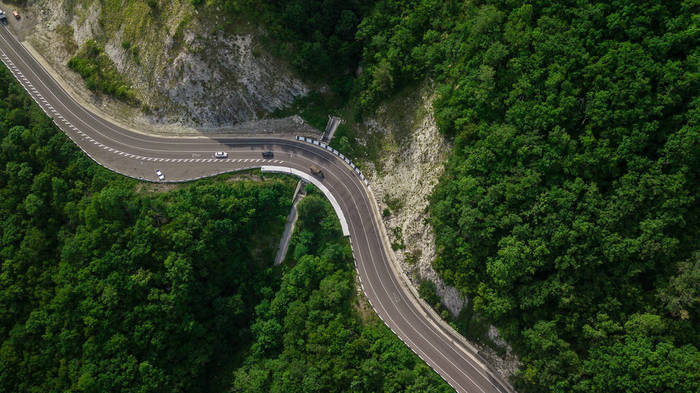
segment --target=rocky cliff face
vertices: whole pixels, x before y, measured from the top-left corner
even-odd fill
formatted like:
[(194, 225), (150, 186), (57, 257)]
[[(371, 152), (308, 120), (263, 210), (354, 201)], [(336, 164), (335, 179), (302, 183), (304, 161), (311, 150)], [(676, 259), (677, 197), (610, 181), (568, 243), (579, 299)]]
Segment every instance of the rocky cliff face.
[(208, 129), (256, 120), (277, 109), (283, 108), (309, 91), (308, 87), (291, 72), (288, 65), (268, 54), (258, 42), (264, 31), (243, 21), (223, 29), (223, 19), (217, 10), (205, 10), (206, 15), (195, 10), (188, 1), (171, 0), (158, 2), (155, 10), (141, 2), (124, 1), (115, 8), (108, 3), (88, 0), (77, 4), (69, 0), (39, 0), (27, 9), (28, 21), (18, 28), (17, 34), (35, 49), (61, 75), (71, 73), (65, 65), (87, 39), (94, 39), (104, 45), (105, 52), (135, 89), (144, 105), (145, 115), (107, 97), (98, 97), (77, 84), (78, 93), (85, 99), (103, 107), (109, 115), (123, 121), (132, 121), (136, 116), (150, 123), (188, 126)]
[[(458, 315), (465, 301), (454, 288), (446, 286), (433, 269), (432, 262), (436, 256), (434, 232), (426, 219), (428, 213), (429, 197), (443, 171), (451, 147), (439, 131), (433, 117), (432, 104), (434, 96), (430, 87), (425, 86), (418, 91), (398, 99), (398, 103), (392, 103), (380, 107), (375, 116), (364, 123), (365, 133), (382, 136), (382, 152), (378, 163), (370, 164), (370, 182), (381, 209), (385, 211), (384, 220), (391, 241), (395, 246), (394, 252), (403, 270), (416, 287), (422, 279), (433, 281), (443, 303), (453, 315)], [(396, 104), (403, 108), (395, 108)]]
[(259, 116), (287, 106), (297, 97), (305, 94), (309, 90), (301, 81), (285, 73), (282, 65), (263, 52), (257, 52), (255, 36), (251, 34), (228, 36), (220, 33), (202, 40), (190, 34), (185, 41), (189, 50), (180, 50), (171, 63), (165, 65), (163, 73), (154, 79), (159, 91), (177, 108), (175, 112), (182, 113), (180, 120), (190, 119), (196, 123), (209, 127), (257, 119)]
[[(380, 209), (384, 210), (384, 222), (398, 263), (415, 288), (424, 280), (432, 281), (443, 304), (453, 316), (457, 316), (468, 301), (453, 287), (446, 285), (433, 268), (432, 263), (436, 256), (435, 235), (427, 219), (428, 215), (429, 197), (443, 172), (451, 147), (439, 131), (433, 116), (432, 103), (435, 96), (431, 86), (427, 84), (417, 90), (402, 94), (380, 107), (375, 116), (364, 123), (359, 134), (367, 136), (381, 145), (378, 161), (365, 163), (364, 174), (368, 176)], [(513, 376), (519, 366), (518, 360), (507, 343), (501, 339), (496, 328), (491, 326), (488, 332), (489, 338), (505, 351), (502, 356), (488, 346), (472, 342), (497, 370), (506, 378)]]

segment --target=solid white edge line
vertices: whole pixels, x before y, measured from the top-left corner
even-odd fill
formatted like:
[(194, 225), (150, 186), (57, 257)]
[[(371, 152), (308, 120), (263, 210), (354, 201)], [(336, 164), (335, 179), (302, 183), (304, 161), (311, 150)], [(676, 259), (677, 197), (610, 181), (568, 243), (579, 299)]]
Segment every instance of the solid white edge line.
[(340, 222), (342, 231), (344, 236), (350, 236), (349, 232), (348, 225), (340, 206), (335, 198), (331, 193), (319, 180), (314, 177), (296, 169), (287, 167), (277, 166), (262, 166), (260, 170), (264, 173), (277, 173), (290, 174), (301, 178), (313, 184), (322, 191), (333, 207)]

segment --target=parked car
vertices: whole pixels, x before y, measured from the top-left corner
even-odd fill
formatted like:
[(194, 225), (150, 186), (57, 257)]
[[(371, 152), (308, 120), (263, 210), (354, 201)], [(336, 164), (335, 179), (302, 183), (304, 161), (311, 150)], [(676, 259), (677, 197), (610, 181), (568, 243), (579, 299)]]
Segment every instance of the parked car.
[(324, 177), (323, 173), (320, 168), (315, 165), (312, 165), (310, 168), (312, 174), (315, 176), (322, 178)]
[(224, 152), (216, 152), (214, 155), (215, 158), (226, 158), (228, 157), (228, 153)]
[(266, 159), (270, 159), (274, 157), (274, 156), (273, 152), (269, 151), (266, 151), (262, 153), (262, 157)]
[(13, 10), (12, 13), (14, 17), (18, 20), (20, 19), (20, 14), (17, 12), (19, 11)]
[(164, 180), (165, 180), (165, 178), (163, 174), (160, 170), (157, 170), (155, 171), (157, 176), (161, 181)]

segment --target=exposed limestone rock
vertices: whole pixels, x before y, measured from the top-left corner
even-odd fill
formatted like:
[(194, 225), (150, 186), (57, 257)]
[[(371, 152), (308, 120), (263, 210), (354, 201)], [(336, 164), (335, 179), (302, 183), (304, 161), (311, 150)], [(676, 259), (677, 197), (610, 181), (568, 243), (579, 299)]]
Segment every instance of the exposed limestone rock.
[[(105, 52), (136, 91), (147, 112), (142, 114), (141, 108), (131, 108), (113, 99), (90, 92), (72, 76), (66, 77), (79, 95), (119, 122), (143, 129), (173, 130), (175, 134), (182, 134), (184, 129), (199, 128), (210, 130), (264, 118), (269, 113), (288, 105), (298, 97), (308, 93), (308, 87), (291, 72), (288, 65), (269, 55), (258, 42), (263, 32), (247, 26), (241, 34), (225, 34), (215, 27), (215, 23), (207, 18), (207, 23), (201, 22), (187, 1), (181, 4), (180, 9), (159, 13), (160, 23), (143, 22), (144, 32), (131, 40), (127, 40), (128, 23), (124, 22), (115, 29), (112, 22), (111, 33), (106, 32), (101, 21), (104, 17), (101, 2), (89, 1), (77, 5), (64, 0), (39, 0), (27, 9), (28, 21), (15, 33), (30, 44), (52, 68), (62, 75), (72, 73), (65, 65), (86, 40), (95, 39), (104, 45)], [(73, 45), (60, 45), (69, 40)], [(178, 131), (178, 125), (185, 128)]]
[[(366, 121), (363, 126), (365, 135), (382, 135), (382, 155), (377, 165), (370, 162), (363, 171), (368, 177), (381, 210), (388, 209), (384, 220), (390, 240), (396, 246), (395, 255), (400, 266), (415, 288), (426, 278), (434, 283), (443, 304), (453, 316), (457, 316), (468, 301), (460, 295), (457, 289), (446, 285), (433, 268), (432, 263), (436, 256), (435, 234), (427, 221), (429, 198), (441, 175), (451, 147), (439, 132), (433, 116), (432, 103), (434, 96), (431, 87), (423, 87), (417, 96), (399, 97), (396, 102), (390, 103), (379, 109), (375, 117)], [(517, 372), (519, 364), (507, 343), (501, 339), (496, 328), (491, 326), (488, 336), (506, 352), (502, 356), (488, 346), (473, 342), (483, 357), (504, 377), (508, 378)]]
[[(429, 203), (428, 198), (443, 172), (450, 146), (439, 132), (432, 114), (432, 92), (425, 88), (415, 108), (407, 108), (404, 121), (386, 118), (395, 116), (389, 108), (380, 108), (375, 119), (364, 122), (369, 132), (384, 134), (384, 141), (390, 141), (383, 150), (381, 161), (381, 174), (376, 170), (369, 171), (372, 186), (381, 209), (389, 209), (390, 215), (384, 218), (391, 242), (397, 245), (395, 252), (397, 259), (403, 270), (416, 287), (423, 278), (434, 282), (444, 304), (453, 315), (457, 315), (465, 303), (456, 289), (446, 286), (433, 269), (432, 262), (436, 256), (435, 243), (435, 235), (426, 218)], [(396, 129), (403, 126), (412, 128), (409, 130)], [(397, 134), (404, 137), (395, 138)]]
[[(184, 111), (176, 120), (183, 121), (190, 120), (197, 124), (208, 127), (257, 119), (259, 113), (268, 113), (288, 105), (298, 96), (305, 95), (309, 90), (300, 80), (280, 73), (281, 65), (262, 52), (255, 56), (254, 49), (256, 43), (252, 34), (227, 37), (219, 33), (215, 38), (195, 39), (187, 43), (194, 51), (182, 50), (155, 80), (156, 88)], [(210, 60), (216, 58), (215, 62)]]

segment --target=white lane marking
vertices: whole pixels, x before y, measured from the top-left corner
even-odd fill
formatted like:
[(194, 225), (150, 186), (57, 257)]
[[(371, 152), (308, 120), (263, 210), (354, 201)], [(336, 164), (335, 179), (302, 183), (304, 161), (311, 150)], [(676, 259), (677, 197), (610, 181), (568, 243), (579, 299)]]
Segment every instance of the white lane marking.
[[(246, 162), (248, 161), (247, 159)], [(92, 139), (91, 137), (90, 139)]]
[[(419, 348), (416, 350), (419, 351), (424, 355), (420, 357), (423, 358), (428, 358), (426, 354), (420, 348), (420, 347), (415, 344), (409, 337), (410, 336), (406, 334), (397, 326), (399, 326), (393, 319), (390, 314), (384, 306), (384, 305), (380, 303), (380, 307), (384, 312), (384, 314), (389, 321), (390, 323), (385, 322), (385, 323), (394, 333), (397, 337), (401, 338), (399, 334), (394, 329), (392, 325), (396, 325), (399, 330), (415, 348)], [(293, 173), (298, 171), (290, 168), (283, 168), (286, 169), (282, 172)], [(443, 372), (441, 374), (445, 375), (449, 375), (436, 363), (435, 362), (435, 367), (439, 369)], [(381, 298), (377, 294), (376, 289), (370, 286), (370, 288), (374, 291), (372, 291), (377, 298)], [(362, 228), (363, 231), (365, 231), (364, 224), (363, 220), (360, 220), (360, 224)], [(418, 331), (414, 329), (419, 336), (425, 341), (425, 338)], [(373, 260), (374, 256), (371, 249), (370, 250), (370, 259)], [(389, 293), (387, 289), (382, 285), (382, 289), (388, 294)], [(353, 205), (354, 203), (356, 209), (360, 209), (359, 208), (354, 200), (353, 201)], [(370, 296), (368, 295), (367, 298), (368, 299), (370, 303), (372, 303)], [(365, 274), (367, 274), (367, 271), (365, 266), (363, 266)], [(375, 310), (379, 309), (373, 305), (375, 304), (372, 304), (372, 305)], [(378, 314), (383, 321), (384, 321), (384, 319), (378, 312)], [(445, 357), (447, 356), (443, 356), (443, 357), (449, 361), (450, 360)], [(451, 379), (456, 383), (456, 382), (453, 378), (449, 377)], [(398, 309), (398, 308), (395, 304), (394, 307)], [(334, 193), (328, 192), (332, 195)], [(462, 387), (461, 385), (457, 383), (460, 387)], [(338, 179), (338, 180), (342, 182), (342, 180)], [(463, 387), (462, 390), (466, 390)], [(467, 376), (467, 378), (472, 379)], [(272, 168), (268, 167), (269, 168), (268, 170)], [(375, 273), (378, 275), (378, 272)], [(365, 292), (367, 293), (369, 294), (369, 292)], [(475, 384), (477, 387), (479, 386)], [(314, 183), (316, 182), (311, 181)], [(348, 191), (350, 191), (349, 188)], [(472, 383), (474, 383), (473, 380)], [(347, 189), (347, 184), (346, 187)], [(376, 271), (376, 266), (375, 269)]]
[[(491, 377), (483, 374), (481, 367), (481, 363), (475, 359), (471, 353), (465, 353), (455, 350), (456, 355), (467, 363), (488, 382), (493, 386), (500, 391), (500, 389), (491, 381)], [(435, 326), (435, 329), (431, 328), (429, 324), (425, 322), (427, 318), (423, 318), (416, 313), (416, 309), (413, 307), (408, 307), (412, 313), (420, 322), (424, 326), (434, 333), (438, 339), (449, 347), (455, 344), (453, 340), (446, 336), (443, 331)], [(471, 377), (458, 367), (447, 356), (443, 356), (443, 358), (453, 365), (461, 374), (465, 376), (476, 386), (481, 390), (482, 390), (480, 386), (474, 383)], [(401, 279), (392, 273), (390, 278), (392, 282), (394, 282), (397, 288), (402, 288), (402, 286), (396, 282)], [(421, 333), (414, 328), (413, 330), (426, 341), (426, 343), (435, 349), (438, 349), (430, 341), (426, 340), (422, 333)], [(389, 320), (396, 325), (399, 330), (403, 333), (399, 325), (394, 322), (389, 313), (385, 314)], [(416, 349), (411, 348), (417, 353), (418, 351), (423, 352), (426, 362), (427, 360), (425, 354), (420, 347), (416, 346)], [(380, 281), (380, 287), (389, 295), (389, 292), (384, 285), (384, 283)], [(359, 220), (363, 230), (362, 234), (365, 233), (364, 220)], [(407, 300), (411, 297), (402, 290), (401, 292), (404, 296)], [(388, 261), (390, 270), (394, 271), (390, 261)], [(406, 335), (407, 340), (411, 341), (411, 343), (415, 345), (408, 335)], [(384, 307), (384, 304), (380, 304), (381, 308), (386, 312), (387, 311)], [(387, 252), (384, 256), (386, 258), (391, 258)], [(351, 184), (361, 192), (355, 183)], [(353, 200), (356, 209), (359, 209), (356, 202)], [(366, 273), (367, 266), (362, 265)], [(369, 249), (370, 254), (374, 254), (373, 250)], [(373, 266), (376, 272), (377, 266)], [(431, 319), (429, 322), (434, 325)], [(367, 198), (371, 198), (368, 194)], [(371, 223), (375, 223), (373, 219)], [(373, 255), (370, 259), (374, 259)], [(371, 302), (371, 300), (368, 296), (369, 301)], [(467, 354), (467, 357), (462, 356)], [(388, 323), (387, 326), (391, 327)], [(371, 206), (369, 206), (371, 211)]]

